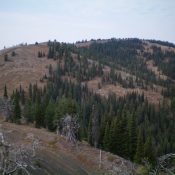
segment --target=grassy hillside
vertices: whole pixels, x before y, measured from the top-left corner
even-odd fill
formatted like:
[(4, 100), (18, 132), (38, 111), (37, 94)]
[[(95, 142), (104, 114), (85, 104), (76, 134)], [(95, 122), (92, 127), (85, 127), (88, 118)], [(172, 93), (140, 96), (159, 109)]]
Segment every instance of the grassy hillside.
[[(78, 42), (75, 44), (57, 42), (57, 41), (33, 45), (17, 47), (1, 51), (1, 62), (0, 69), (3, 73), (0, 77), (3, 81), (0, 81), (0, 91), (3, 96), (5, 84), (7, 88), (7, 93), (14, 107), (11, 112), (7, 117), (8, 121), (19, 123), (24, 119), (27, 123), (39, 128), (43, 127), (52, 132), (56, 131), (57, 123), (61, 133), (63, 132), (61, 123), (66, 114), (73, 116), (78, 116), (79, 127), (75, 134), (77, 139), (83, 141), (87, 141), (91, 146), (96, 147), (120, 156), (137, 163), (141, 163), (145, 158), (153, 165), (159, 156), (175, 152), (175, 140), (174, 136), (175, 130), (175, 79), (174, 75), (175, 57), (175, 46), (170, 43), (150, 40), (128, 39), (110, 39), (108, 40), (93, 40), (85, 42)], [(7, 95), (3, 98), (7, 100)], [(17, 87), (18, 89), (12, 93)]]

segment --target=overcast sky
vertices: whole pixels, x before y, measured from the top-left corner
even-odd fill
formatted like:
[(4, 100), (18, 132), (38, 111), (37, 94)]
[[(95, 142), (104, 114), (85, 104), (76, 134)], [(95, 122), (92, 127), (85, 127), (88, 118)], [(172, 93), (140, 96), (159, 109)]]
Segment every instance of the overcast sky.
[(0, 0), (0, 49), (4, 46), (10, 46), (18, 44), (22, 42), (32, 43), (36, 41), (41, 42), (55, 39), (59, 41), (74, 42), (78, 40), (87, 39), (109, 38), (113, 37), (118, 38), (124, 38), (135, 37), (149, 39), (155, 39), (167, 41), (175, 43), (175, 0)]

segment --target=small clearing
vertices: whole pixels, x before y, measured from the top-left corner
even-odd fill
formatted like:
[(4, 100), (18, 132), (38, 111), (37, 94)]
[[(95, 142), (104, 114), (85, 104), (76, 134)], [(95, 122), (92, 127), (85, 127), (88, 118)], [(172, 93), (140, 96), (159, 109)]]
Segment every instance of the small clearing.
[(168, 77), (162, 73), (162, 71), (158, 69), (158, 67), (154, 65), (154, 61), (152, 60), (150, 60), (146, 62), (147, 66), (147, 68), (153, 72), (156, 76), (157, 78), (161, 78), (162, 80), (166, 80)]

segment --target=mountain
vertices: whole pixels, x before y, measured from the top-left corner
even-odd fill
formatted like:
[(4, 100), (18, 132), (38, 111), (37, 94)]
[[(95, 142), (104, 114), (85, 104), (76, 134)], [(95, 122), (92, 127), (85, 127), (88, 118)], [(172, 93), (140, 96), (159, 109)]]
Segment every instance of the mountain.
[[(87, 59), (89, 66), (99, 62), (100, 63), (105, 74), (109, 74), (111, 70), (126, 81), (117, 82), (117, 84), (110, 82), (105, 82), (99, 90), (98, 85), (101, 81), (104, 76), (95, 75), (88, 80), (82, 82), (86, 82), (89, 88), (94, 90), (98, 94), (107, 96), (109, 92), (113, 92), (120, 96), (126, 95), (126, 93), (136, 91), (140, 93), (144, 93), (150, 102), (158, 103), (164, 99), (161, 93), (167, 81), (174, 81), (174, 67), (173, 58), (175, 50), (175, 46), (167, 43), (155, 41), (143, 41), (135, 39), (121, 40), (110, 40), (99, 40), (95, 41), (79, 42), (74, 44), (81, 53), (84, 49), (87, 51), (80, 56), (82, 57), (86, 54), (91, 54), (87, 52), (95, 50), (100, 53), (93, 53), (96, 55), (88, 55), (89, 58)], [(3, 94), (5, 84), (9, 85), (9, 89), (10, 93), (21, 85), (26, 89), (30, 83), (36, 83), (40, 86), (44, 86), (41, 80), (48, 72), (49, 65), (56, 66), (57, 62), (52, 59), (47, 59), (47, 56), (49, 47), (46, 42), (37, 45), (19, 46), (9, 49), (1, 50), (0, 61), (0, 67), (1, 71), (0, 80), (0, 94)], [(46, 55), (42, 59), (38, 58), (38, 53), (41, 52)], [(112, 54), (116, 54), (114, 58), (111, 59), (107, 52), (111, 52)], [(4, 55), (8, 54), (8, 61), (4, 62)], [(137, 79), (137, 84), (128, 86), (129, 83), (133, 84), (134, 79)], [(103, 51), (97, 51), (95, 47), (99, 47), (99, 49), (107, 48)], [(13, 50), (16, 54), (13, 58), (12, 54)], [(72, 55), (75, 60), (76, 58), (76, 53)], [(119, 55), (127, 52), (128, 55)], [(137, 41), (141, 43), (134, 44)], [(130, 57), (135, 57), (134, 59), (130, 59)], [(118, 47), (116, 51), (114, 47)], [(116, 52), (112, 53), (112, 49)], [(130, 53), (135, 51), (138, 53)], [(127, 61), (124, 57), (128, 57)], [(149, 85), (145, 85), (146, 82)]]
[(16, 123), (21, 123), (24, 119), (26, 123), (31, 124), (38, 128), (43, 127), (52, 132), (59, 126), (60, 133), (63, 126), (59, 124), (66, 115), (77, 116), (79, 127), (75, 134), (78, 140), (87, 141), (91, 146), (96, 147), (120, 156), (131, 161), (141, 164), (145, 157), (151, 164), (155, 163), (158, 157), (166, 154), (175, 152), (175, 137), (174, 139), (175, 128), (175, 45), (167, 42), (153, 40), (127, 39), (113, 39), (84, 41), (73, 43), (62, 43), (55, 41), (50, 41), (43, 43), (36, 43), (32, 45), (21, 45), (6, 49), (0, 51), (0, 94), (5, 99), (9, 97), (14, 106), (13, 109), (7, 117), (7, 120)]

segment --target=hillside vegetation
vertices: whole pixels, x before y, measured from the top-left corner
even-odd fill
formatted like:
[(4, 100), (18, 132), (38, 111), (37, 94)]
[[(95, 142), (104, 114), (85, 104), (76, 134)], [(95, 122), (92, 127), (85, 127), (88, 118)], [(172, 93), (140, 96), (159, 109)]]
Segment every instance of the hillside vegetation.
[[(110, 39), (108, 40), (93, 40), (86, 42), (78, 42), (75, 44), (62, 43), (55, 41), (42, 44), (26, 46), (21, 46), (1, 54), (1, 62), (0, 69), (3, 74), (0, 77), (1, 94), (4, 94), (4, 98), (11, 98), (14, 105), (14, 111), (7, 117), (10, 122), (20, 123), (22, 117), (28, 123), (33, 123), (37, 128), (44, 127), (51, 131), (56, 131), (58, 124), (67, 113), (71, 115), (78, 115), (78, 119), (80, 126), (76, 136), (78, 140), (84, 140), (93, 146), (108, 151), (140, 164), (145, 157), (153, 165), (157, 158), (162, 155), (175, 152), (175, 73), (175, 45), (165, 42), (151, 40), (127, 39)], [(15, 56), (12, 52), (16, 52)]]

